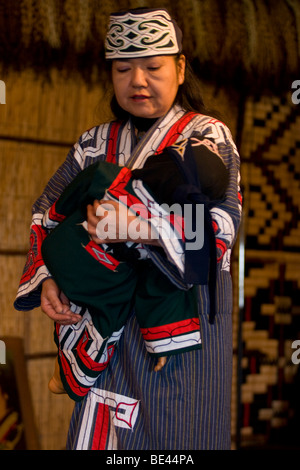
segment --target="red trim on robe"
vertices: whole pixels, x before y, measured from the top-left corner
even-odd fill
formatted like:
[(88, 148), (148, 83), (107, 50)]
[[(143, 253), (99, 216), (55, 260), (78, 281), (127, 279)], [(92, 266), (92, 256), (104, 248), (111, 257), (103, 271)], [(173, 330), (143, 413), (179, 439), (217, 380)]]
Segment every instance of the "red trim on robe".
[(181, 117), (171, 128), (167, 133), (160, 145), (155, 153), (157, 154), (163, 151), (164, 148), (173, 145), (181, 134), (185, 127), (195, 116), (199, 115), (198, 113), (192, 112), (188, 112)]
[(105, 450), (108, 435), (109, 427), (110, 413), (109, 406), (105, 404), (99, 403), (97, 405), (97, 413), (94, 428), (92, 445), (91, 450)]
[(116, 163), (116, 154), (118, 138), (118, 135), (121, 124), (120, 122), (113, 122), (111, 128), (109, 136), (107, 152), (107, 157), (106, 161), (112, 163)]
[(89, 254), (97, 261), (103, 265), (107, 268), (113, 271), (115, 271), (115, 270), (120, 263), (119, 261), (114, 258), (114, 257), (107, 253), (105, 251), (102, 247), (91, 240), (88, 244), (84, 247)]
[(62, 222), (66, 217), (65, 215), (61, 214), (59, 214), (56, 210), (56, 205), (57, 201), (55, 201), (55, 202), (50, 208), (48, 214), (49, 219), (53, 221)]
[(193, 319), (188, 319), (177, 322), (172, 323), (155, 327), (147, 328), (141, 328), (142, 335), (145, 340), (149, 340), (158, 339), (162, 338), (175, 336), (189, 333), (196, 330), (199, 330), (200, 326), (199, 318), (191, 318)]
[(43, 240), (46, 238), (47, 234), (46, 230), (45, 230), (39, 225), (34, 225), (31, 227), (30, 242), (31, 247), (28, 254), (27, 260), (24, 271), (20, 281), (20, 285), (24, 284), (28, 282), (33, 278), (37, 271), (41, 266), (44, 266), (44, 262), (41, 253), (41, 248)]

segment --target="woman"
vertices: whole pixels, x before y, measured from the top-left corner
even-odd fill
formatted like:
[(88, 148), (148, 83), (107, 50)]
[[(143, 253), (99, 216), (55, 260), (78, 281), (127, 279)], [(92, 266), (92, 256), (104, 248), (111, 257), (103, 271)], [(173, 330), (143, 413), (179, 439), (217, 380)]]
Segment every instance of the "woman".
[[(230, 449), (230, 404), (232, 357), (231, 324), (232, 299), (230, 270), (230, 254), (237, 234), (241, 213), (239, 190), (239, 157), (228, 128), (221, 122), (205, 114), (205, 109), (182, 51), (181, 31), (165, 10), (150, 10), (132, 10), (111, 15), (106, 41), (106, 58), (111, 62), (113, 86), (115, 95), (111, 105), (118, 120), (101, 125), (83, 134), (33, 207), (32, 244), (15, 303), (16, 309), (29, 310), (41, 304), (43, 311), (59, 325), (77, 324), (76, 306), (70, 305), (68, 300), (49, 276), (40, 253), (40, 245), (47, 234), (42, 230), (41, 221), (44, 213), (78, 172), (98, 160), (104, 160), (132, 168), (141, 168), (150, 155), (186, 139), (206, 139), (208, 151), (211, 145), (216, 147), (230, 174), (225, 199), (210, 210), (215, 235), (217, 259), (216, 277), (210, 279), (211, 285), (201, 283), (201, 250), (186, 249), (185, 257), (190, 263), (183, 279), (177, 272), (178, 254), (169, 240), (161, 235), (159, 240), (140, 239), (149, 258), (167, 277), (171, 283), (181, 289), (198, 284), (198, 301), (202, 346), (201, 350), (187, 352), (168, 359), (160, 374), (153, 374), (153, 364), (145, 351), (142, 339), (134, 314), (128, 320), (117, 348), (108, 366), (83, 401), (75, 406), (69, 433), (68, 449), (174, 449)], [(89, 233), (96, 243), (112, 243), (118, 241), (97, 230), (102, 219), (96, 213), (101, 201), (96, 201), (87, 208)], [(115, 233), (123, 234), (128, 224), (125, 216), (119, 221)], [(143, 285), (143, 270), (138, 280)], [(114, 208), (118, 212), (118, 204), (113, 201)]]

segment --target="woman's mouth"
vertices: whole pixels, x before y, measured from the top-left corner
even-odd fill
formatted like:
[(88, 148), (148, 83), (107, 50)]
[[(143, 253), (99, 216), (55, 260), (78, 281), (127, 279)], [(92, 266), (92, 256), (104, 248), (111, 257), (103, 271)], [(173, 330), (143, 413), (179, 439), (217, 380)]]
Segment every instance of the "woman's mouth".
[(151, 97), (144, 95), (137, 94), (132, 96), (131, 95), (131, 99), (136, 102), (142, 102), (147, 100)]

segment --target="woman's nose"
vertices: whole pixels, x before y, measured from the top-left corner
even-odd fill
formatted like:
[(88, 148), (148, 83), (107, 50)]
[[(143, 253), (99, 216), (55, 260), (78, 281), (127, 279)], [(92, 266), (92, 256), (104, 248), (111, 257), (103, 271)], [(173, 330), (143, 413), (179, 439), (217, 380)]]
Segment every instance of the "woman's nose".
[(132, 86), (137, 87), (143, 87), (147, 86), (147, 82), (146, 75), (143, 69), (136, 67), (137, 68), (133, 68), (131, 78)]

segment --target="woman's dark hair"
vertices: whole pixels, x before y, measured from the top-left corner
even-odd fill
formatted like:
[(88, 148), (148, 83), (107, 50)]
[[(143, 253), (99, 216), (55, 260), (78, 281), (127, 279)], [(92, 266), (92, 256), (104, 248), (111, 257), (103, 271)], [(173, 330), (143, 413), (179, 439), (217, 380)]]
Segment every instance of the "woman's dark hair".
[[(213, 117), (218, 117), (218, 112), (210, 110), (205, 106), (201, 92), (201, 85), (200, 81), (194, 72), (189, 62), (186, 59), (185, 79), (183, 84), (179, 86), (178, 92), (173, 104), (178, 104), (187, 111), (191, 111), (196, 112), (202, 114), (209, 115)], [(114, 94), (113, 95), (110, 104), (111, 110), (113, 114), (117, 119), (122, 120), (128, 120), (129, 113), (119, 106), (119, 105)], [(174, 56), (176, 61), (178, 61), (181, 55), (181, 54), (176, 55), (178, 56)]]
[[(209, 114), (209, 109), (205, 106), (201, 90), (201, 85), (200, 81), (194, 72), (188, 60), (186, 60), (185, 77), (183, 84), (179, 86), (178, 92), (174, 102), (178, 104), (187, 111), (192, 111), (203, 114)], [(179, 59), (180, 55), (176, 57), (176, 61)]]

